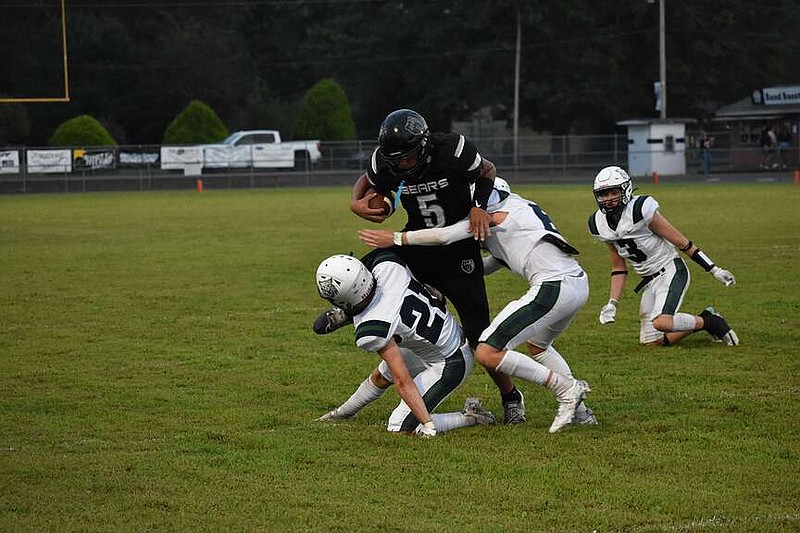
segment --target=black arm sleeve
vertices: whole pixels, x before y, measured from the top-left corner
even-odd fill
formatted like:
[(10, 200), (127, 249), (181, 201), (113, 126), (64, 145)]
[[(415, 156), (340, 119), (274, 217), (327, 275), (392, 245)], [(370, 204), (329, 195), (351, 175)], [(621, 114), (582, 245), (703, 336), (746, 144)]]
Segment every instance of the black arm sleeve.
[(485, 210), (490, 196), (493, 189), (493, 180), (479, 177), (476, 181), (475, 185), (475, 190), (472, 204)]

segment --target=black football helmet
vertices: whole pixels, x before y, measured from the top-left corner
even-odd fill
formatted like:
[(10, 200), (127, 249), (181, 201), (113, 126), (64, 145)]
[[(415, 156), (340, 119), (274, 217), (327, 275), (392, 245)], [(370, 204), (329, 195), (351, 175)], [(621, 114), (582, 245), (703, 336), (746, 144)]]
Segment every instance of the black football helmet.
[[(409, 109), (400, 109), (389, 114), (382, 123), (379, 133), (379, 149), (382, 156), (387, 162), (393, 174), (406, 178), (414, 177), (423, 171), (428, 163), (428, 151), (430, 143), (430, 135), (428, 126), (424, 118), (418, 113)], [(400, 161), (413, 156), (416, 157), (416, 163), (412, 168), (402, 169), (398, 166)]]

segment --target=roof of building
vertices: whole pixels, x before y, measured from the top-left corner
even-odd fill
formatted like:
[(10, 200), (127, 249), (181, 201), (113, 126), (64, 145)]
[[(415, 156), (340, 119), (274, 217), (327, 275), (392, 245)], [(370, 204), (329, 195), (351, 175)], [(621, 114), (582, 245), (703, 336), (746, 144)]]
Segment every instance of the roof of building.
[(697, 120), (692, 118), (667, 118), (663, 119), (659, 118), (635, 118), (616, 122), (617, 126), (627, 126), (661, 124), (693, 124), (697, 123)]
[(713, 121), (736, 121), (780, 119), (789, 115), (796, 115), (800, 114), (800, 104), (770, 105), (756, 105), (752, 103), (751, 97), (746, 97), (732, 104), (722, 107), (716, 111)]

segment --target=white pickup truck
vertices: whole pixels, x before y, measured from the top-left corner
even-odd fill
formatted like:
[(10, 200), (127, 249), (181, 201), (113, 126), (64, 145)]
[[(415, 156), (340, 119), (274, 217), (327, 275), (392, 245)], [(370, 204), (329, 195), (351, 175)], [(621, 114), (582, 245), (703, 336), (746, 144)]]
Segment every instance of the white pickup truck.
[(278, 130), (248, 130), (233, 133), (220, 143), (203, 146), (203, 168), (294, 168), (298, 170), (304, 170), (309, 168), (321, 158), (320, 141), (316, 140), (300, 141), (282, 141)]
[(220, 143), (196, 146), (161, 146), (161, 166), (165, 169), (181, 169), (187, 173), (198, 174), (202, 169), (249, 168), (292, 168), (298, 170), (307, 170), (321, 158), (320, 144), (318, 140), (283, 142), (278, 130), (248, 130), (233, 133)]

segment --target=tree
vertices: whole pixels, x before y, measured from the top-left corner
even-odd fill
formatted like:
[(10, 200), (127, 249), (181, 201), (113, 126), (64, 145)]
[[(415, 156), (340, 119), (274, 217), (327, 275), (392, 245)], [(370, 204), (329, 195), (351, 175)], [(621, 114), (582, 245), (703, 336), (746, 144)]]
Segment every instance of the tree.
[[(393, 108), (410, 107), (422, 112), (433, 130), (448, 129), (452, 119), (465, 119), (481, 108), (513, 109), (517, 12), (522, 30), (520, 124), (557, 133), (608, 133), (620, 119), (655, 116), (653, 86), (659, 75), (658, 6), (641, 0), (603, 1), (590, 4), (580, 0), (555, 2), (514, 0), (430, 2), (201, 2), (100, 3), (70, 2), (69, 45), (70, 102), (27, 105), (31, 127), (28, 135), (6, 141), (43, 144), (58, 124), (81, 113), (103, 118), (104, 125), (116, 125), (115, 138), (136, 143), (158, 143), (176, 110), (194, 97), (212, 106), (228, 127), (238, 129), (265, 127), (290, 131), (306, 90), (321, 79), (332, 79), (344, 89), (359, 138), (373, 138), (378, 124)], [(795, 0), (778, 0), (755, 7), (750, 3), (688, 0), (667, 3), (666, 22), (668, 117), (708, 118), (716, 109), (750, 94), (753, 88), (796, 83), (800, 65), (800, 11)], [(0, 93), (16, 96), (44, 96), (61, 94), (60, 13), (51, 2), (12, 2), (5, 8), (0, 49), (14, 51), (8, 62), (0, 62)]]
[(293, 129), (293, 137), (297, 139), (306, 138), (325, 140), (351, 140), (356, 139), (356, 131), (347, 97), (340, 85), (330, 78), (326, 78), (316, 83), (306, 94), (301, 108)]
[(28, 136), (31, 126), (26, 107), (21, 104), (5, 104), (0, 106), (0, 146), (16, 143)]
[(219, 117), (209, 106), (198, 100), (192, 100), (188, 106), (170, 123), (165, 132), (163, 144), (192, 144), (213, 143), (221, 141), (230, 133)]
[(80, 115), (80, 116), (70, 119), (58, 126), (48, 141), (48, 146), (109, 146), (116, 145), (116, 142), (106, 129), (98, 120), (88, 115)]

